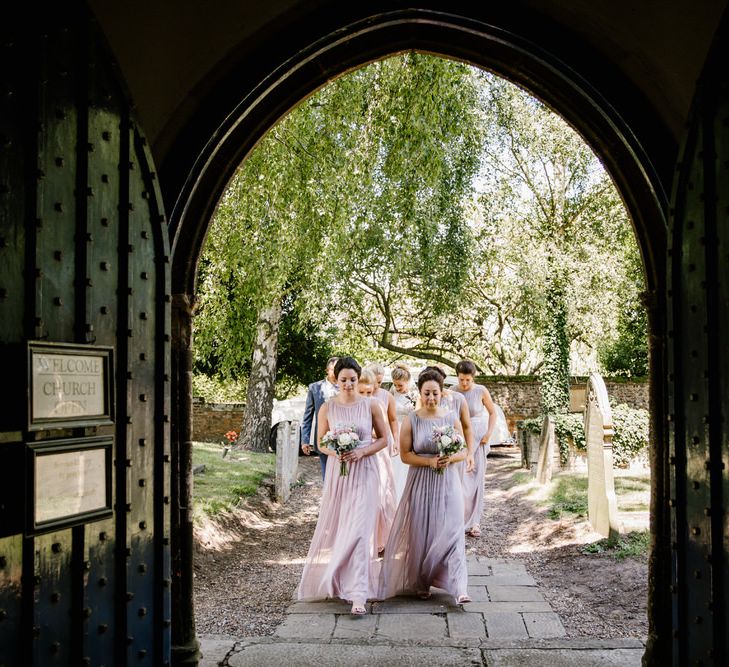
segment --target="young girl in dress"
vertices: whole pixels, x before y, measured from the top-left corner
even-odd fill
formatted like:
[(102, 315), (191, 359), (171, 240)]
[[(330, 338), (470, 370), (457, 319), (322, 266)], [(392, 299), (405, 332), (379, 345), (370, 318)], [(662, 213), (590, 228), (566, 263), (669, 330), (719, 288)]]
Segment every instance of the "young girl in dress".
[(386, 547), (380, 584), (380, 597), (385, 598), (404, 593), (415, 593), (424, 598), (429, 597), (431, 585), (443, 589), (455, 597), (456, 603), (470, 602), (467, 592), (467, 571), (463, 525), (463, 493), (460, 480), (454, 464), (466, 457), (465, 449), (451, 456), (439, 456), (437, 447), (432, 440), (434, 427), (449, 425), (462, 434), (460, 422), (453, 412), (440, 407), (443, 382), (441, 376), (434, 371), (425, 371), (417, 378), (422, 407), (404, 418), (401, 433), (401, 457), (409, 466), (406, 485)]
[[(377, 517), (375, 536), (378, 554), (383, 552), (389, 535), (397, 504), (392, 464), (396, 459), (391, 457), (387, 447), (378, 452), (375, 457), (378, 465), (380, 482), (379, 487), (379, 505)], [(365, 368), (361, 373), (358, 385), (358, 391), (361, 396), (372, 399), (376, 384), (374, 375)], [(381, 411), (383, 420), (386, 420), (384, 407), (379, 401), (375, 401)]]
[[(393, 385), (390, 391), (394, 399), (397, 420), (400, 427), (405, 416), (414, 411), (416, 407), (417, 393), (411, 386), (411, 376), (406, 364), (397, 363), (391, 373)], [(408, 466), (397, 456), (392, 458), (392, 465), (397, 502), (399, 503), (404, 489), (408, 470)]]
[(475, 460), (474, 473), (463, 475), (464, 503), (465, 509), (464, 520), (465, 532), (470, 536), (477, 537), (481, 536), (480, 521), (483, 513), (484, 493), (484, 478), (486, 470), (486, 459), (489, 449), (489, 441), (496, 422), (496, 411), (489, 392), (484, 386), (473, 383), (477, 368), (472, 361), (462, 360), (455, 366), (458, 377), (458, 386), (454, 389), (466, 399), (470, 416), (475, 450), (474, 455)]
[[(343, 357), (338, 360), (334, 370), (340, 392), (320, 407), (318, 415), (318, 441), (329, 431), (342, 426), (355, 426), (360, 442), (356, 448), (339, 456), (326, 446), (320, 446), (320, 450), (329, 456), (321, 501), (319, 516), (297, 592), (298, 600), (336, 598), (352, 601), (352, 614), (359, 615), (366, 613), (365, 601), (377, 595), (378, 576), (375, 560), (377, 556), (375, 537), (380, 476), (375, 455), (386, 446), (386, 426), (378, 404), (359, 395), (356, 387), (362, 369), (352, 357)], [(348, 473), (342, 477), (340, 470), (340, 462), (347, 463)]]

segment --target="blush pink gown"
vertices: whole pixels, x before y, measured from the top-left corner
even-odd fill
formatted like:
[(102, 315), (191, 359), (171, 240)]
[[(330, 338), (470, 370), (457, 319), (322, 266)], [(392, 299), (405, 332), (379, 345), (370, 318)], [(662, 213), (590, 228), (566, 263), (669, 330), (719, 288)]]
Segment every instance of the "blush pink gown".
[(475, 385), (467, 393), (455, 388), (465, 399), (468, 405), (474, 444), (474, 460), (475, 464), (473, 473), (463, 473), (464, 511), (464, 525), (466, 531), (480, 524), (483, 512), (484, 502), (484, 480), (486, 469), (486, 459), (489, 449), (489, 445), (480, 446), (479, 443), (488, 430), (489, 417), (481, 399), (486, 390), (482, 385)]
[(376, 526), (376, 542), (378, 551), (382, 551), (386, 545), (394, 518), (397, 504), (391, 454), (394, 441), (387, 417), (388, 399), (389, 393), (381, 388), (374, 393), (373, 398), (382, 406), (384, 419), (387, 425), (388, 446), (378, 452), (375, 456), (378, 465), (379, 475), (379, 505)]
[[(328, 458), (318, 521), (296, 595), (299, 600), (317, 600), (329, 598), (338, 598), (349, 601), (364, 601), (376, 596), (379, 575), (375, 561), (377, 554), (375, 532), (379, 499), (380, 473), (376, 454), (348, 464), (348, 475), (340, 477), (340, 463), (334, 455)], [(360, 447), (371, 445), (372, 436), (371, 401), (363, 398), (351, 406), (343, 406), (334, 399), (327, 402), (330, 429), (342, 425), (355, 425), (361, 442)]]
[[(380, 581), (380, 597), (384, 599), (403, 593), (425, 593), (433, 586), (445, 590), (456, 598), (467, 593), (467, 572), (463, 523), (463, 494), (458, 472), (454, 465), (449, 465), (441, 475), (429, 467), (410, 466), (405, 487), (385, 550)], [(451, 412), (441, 417), (423, 418), (413, 414), (408, 416), (412, 426), (413, 451), (420, 456), (437, 456), (437, 448), (431, 441), (434, 426), (456, 423)]]

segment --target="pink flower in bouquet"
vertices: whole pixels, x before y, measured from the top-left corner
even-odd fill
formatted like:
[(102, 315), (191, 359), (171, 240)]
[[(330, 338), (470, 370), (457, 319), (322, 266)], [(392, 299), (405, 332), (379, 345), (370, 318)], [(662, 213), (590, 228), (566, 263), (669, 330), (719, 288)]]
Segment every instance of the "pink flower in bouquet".
[[(433, 426), (433, 432), (432, 441), (436, 446), (439, 453), (439, 457), (450, 456), (455, 454), (465, 447), (465, 442), (462, 436), (450, 425)], [(443, 474), (444, 468), (437, 468), (436, 471), (439, 474)]]
[[(338, 425), (335, 429), (328, 431), (322, 438), (320, 443), (324, 446), (335, 451), (338, 456), (355, 449), (361, 443), (355, 426), (351, 425)], [(340, 461), (340, 476), (346, 476), (348, 473), (348, 468), (346, 462)]]

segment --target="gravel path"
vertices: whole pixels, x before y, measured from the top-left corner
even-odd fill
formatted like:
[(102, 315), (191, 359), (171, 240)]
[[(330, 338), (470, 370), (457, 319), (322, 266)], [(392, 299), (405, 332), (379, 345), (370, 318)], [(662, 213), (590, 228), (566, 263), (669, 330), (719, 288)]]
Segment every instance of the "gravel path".
[[(518, 468), (518, 452), (514, 449), (498, 449), (488, 457), (486, 506), (480, 539), (467, 538), (468, 553), (522, 560), (561, 619), (570, 637), (618, 638), (646, 636), (647, 565), (644, 559), (617, 561), (607, 554), (587, 554), (582, 551), (584, 544), (600, 539), (583, 519), (552, 520), (513, 484), (513, 474)], [(291, 603), (316, 522), (321, 489), (318, 460), (302, 457), (300, 461), (300, 482), (285, 506), (270, 502), (271, 488), (266, 486), (240, 511), (196, 529), (195, 596), (197, 631), (201, 634), (224, 634), (237, 637), (271, 635)]]

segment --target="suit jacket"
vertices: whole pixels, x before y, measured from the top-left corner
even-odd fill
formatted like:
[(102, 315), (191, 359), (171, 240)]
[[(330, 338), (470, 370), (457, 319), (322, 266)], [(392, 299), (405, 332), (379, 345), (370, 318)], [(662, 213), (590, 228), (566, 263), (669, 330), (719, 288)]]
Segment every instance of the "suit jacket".
[(321, 406), (326, 400), (324, 392), (324, 387), (328, 380), (324, 379), (309, 385), (303, 419), (301, 429), (302, 444), (312, 444), (317, 452), (318, 450), (318, 439), (317, 435), (318, 425), (318, 413)]

